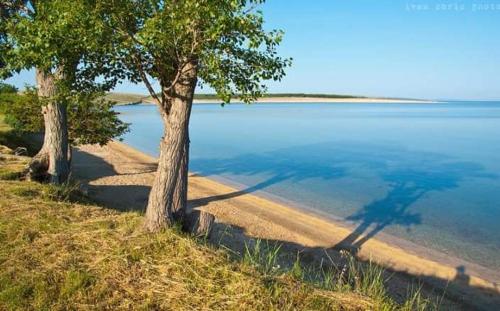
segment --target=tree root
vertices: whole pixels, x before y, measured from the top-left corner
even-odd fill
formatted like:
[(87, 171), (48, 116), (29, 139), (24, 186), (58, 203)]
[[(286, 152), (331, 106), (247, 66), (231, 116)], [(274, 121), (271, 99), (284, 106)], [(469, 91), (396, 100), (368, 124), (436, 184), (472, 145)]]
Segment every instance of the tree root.
[(49, 156), (48, 152), (42, 149), (38, 154), (34, 156), (28, 165), (24, 172), (25, 178), (26, 180), (31, 181), (44, 182), (48, 180), (49, 176), (48, 172), (49, 164)]

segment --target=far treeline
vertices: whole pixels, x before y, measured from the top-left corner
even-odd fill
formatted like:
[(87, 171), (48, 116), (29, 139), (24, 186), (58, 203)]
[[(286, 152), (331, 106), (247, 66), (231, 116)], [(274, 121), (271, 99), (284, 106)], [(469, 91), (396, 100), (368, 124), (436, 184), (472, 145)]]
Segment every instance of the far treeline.
[[(341, 99), (346, 98), (365, 98), (367, 97), (359, 96), (348, 95), (334, 94), (321, 94), (299, 93), (267, 93), (266, 92), (265, 97), (270, 98), (288, 97), (305, 98), (337, 98)], [(194, 99), (217, 99), (217, 95), (215, 94), (196, 94)]]
[[(291, 65), (291, 59), (279, 56), (276, 50), (283, 37), (282, 30), (264, 30), (264, 20), (260, 7), (263, 0), (192, 0), (174, 1), (152, 0), (0, 0), (0, 77), (4, 79), (23, 70), (35, 69), (37, 87), (28, 88), (21, 99), (11, 94), (3, 106), (8, 120), (24, 131), (44, 131), (44, 144), (27, 169), (28, 178), (55, 184), (66, 183), (71, 172), (71, 146), (83, 143), (104, 143), (127, 130), (127, 125), (122, 123), (111, 109), (113, 104), (104, 96), (120, 82), (126, 80), (136, 83), (143, 83), (159, 108), (164, 127), (164, 135), (161, 139), (158, 168), (149, 197), (145, 220), (145, 228), (152, 233), (181, 222), (183, 229), (201, 234), (207, 233), (213, 220), (212, 216), (187, 209), (187, 177), (189, 161), (189, 121), (196, 87), (205, 85), (211, 88), (222, 102), (229, 103), (233, 97), (250, 104), (266, 92), (265, 80), (280, 81), (285, 74), (285, 68)], [(155, 89), (153, 81), (157, 82), (159, 89)]]

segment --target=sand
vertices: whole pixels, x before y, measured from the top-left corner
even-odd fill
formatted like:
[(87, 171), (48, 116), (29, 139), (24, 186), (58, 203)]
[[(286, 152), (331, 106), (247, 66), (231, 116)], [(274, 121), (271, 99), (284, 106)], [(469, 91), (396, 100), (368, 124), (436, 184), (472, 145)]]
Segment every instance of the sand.
[[(200, 208), (214, 215), (219, 223), (227, 224), (240, 229), (244, 236), (280, 241), (296, 247), (318, 253), (330, 250), (352, 232), (352, 228), (347, 225), (333, 221), (322, 215), (290, 207), (256, 195), (248, 194), (207, 178), (190, 174), (189, 183), (189, 200), (193, 207)], [(467, 264), (466, 274), (460, 272), (456, 267), (463, 264), (462, 260), (455, 259), (440, 253), (425, 249), (413, 244), (383, 234), (376, 238), (369, 239), (356, 254), (360, 260), (371, 260), (391, 270), (405, 275), (418, 276), (437, 286), (447, 286), (448, 281), (452, 285), (447, 291), (454, 291), (454, 295), (463, 296), (465, 300), (483, 301), (486, 305), (491, 306), (500, 303), (499, 273), (470, 263)], [(103, 147), (91, 145), (83, 146), (76, 150), (74, 158), (75, 176), (88, 184), (89, 194), (108, 206), (123, 210), (131, 209), (140, 210), (145, 207), (149, 191), (149, 186), (152, 182), (156, 165), (156, 159), (118, 142), (113, 142)]]

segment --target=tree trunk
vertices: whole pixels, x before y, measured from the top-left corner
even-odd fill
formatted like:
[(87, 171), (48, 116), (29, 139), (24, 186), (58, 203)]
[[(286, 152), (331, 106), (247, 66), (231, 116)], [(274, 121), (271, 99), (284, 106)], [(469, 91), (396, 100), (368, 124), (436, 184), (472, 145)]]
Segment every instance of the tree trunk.
[[(185, 207), (187, 197), (187, 170), (188, 148), (188, 132), (189, 120), (194, 92), (197, 80), (196, 63), (190, 63), (184, 68), (177, 82), (169, 92), (166, 102), (168, 105), (161, 103), (162, 116), (165, 128), (165, 132), (160, 143), (160, 154), (157, 171), (149, 197), (145, 218), (145, 228), (152, 233), (160, 230), (173, 224), (174, 220), (174, 195), (178, 186), (182, 186), (178, 189), (186, 189), (178, 192), (175, 201), (180, 202), (175, 206), (182, 211)], [(179, 175), (183, 176), (185, 171), (185, 179)], [(183, 159), (185, 163), (183, 166)]]
[(47, 180), (51, 183), (58, 184), (65, 182), (69, 174), (68, 149), (68, 133), (66, 108), (64, 104), (55, 102), (52, 97), (56, 94), (56, 79), (54, 75), (37, 69), (36, 74), (39, 97), (49, 101), (41, 108), (44, 115), (45, 130), (44, 137), (44, 143), (39, 153), (35, 156), (30, 164), (29, 177), (31, 179), (45, 175)]
[(50, 137), (48, 139), (49, 165), (48, 170), (49, 182), (55, 184), (60, 184), (65, 182), (69, 176), (68, 147), (68, 138), (67, 117), (66, 106), (58, 103), (49, 103), (47, 106), (48, 122), (48, 126), (45, 131), (45, 135)]
[(183, 223), (187, 208), (188, 179), (189, 163), (189, 133), (183, 149), (183, 154), (181, 160), (177, 181), (173, 197), (172, 208), (173, 218), (176, 222)]

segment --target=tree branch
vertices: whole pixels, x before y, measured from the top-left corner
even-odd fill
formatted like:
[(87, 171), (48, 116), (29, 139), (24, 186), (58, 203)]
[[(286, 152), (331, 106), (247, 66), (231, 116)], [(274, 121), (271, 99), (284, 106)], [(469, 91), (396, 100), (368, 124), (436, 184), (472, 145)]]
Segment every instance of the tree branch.
[(136, 53), (134, 53), (133, 58), (135, 62), (138, 71), (150, 94), (157, 102), (161, 107), (162, 103), (157, 95), (154, 90), (154, 89), (148, 79), (143, 67), (142, 68), (142, 63), (139, 57)]

